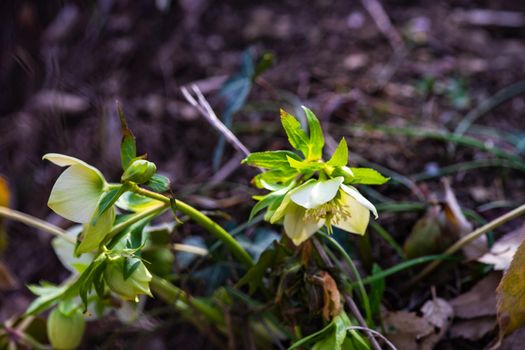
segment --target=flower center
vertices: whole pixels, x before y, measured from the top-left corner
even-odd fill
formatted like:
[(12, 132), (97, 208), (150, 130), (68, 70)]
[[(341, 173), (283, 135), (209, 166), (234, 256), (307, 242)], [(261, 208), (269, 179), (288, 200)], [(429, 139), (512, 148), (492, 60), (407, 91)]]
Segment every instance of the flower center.
[(304, 218), (307, 221), (317, 222), (323, 219), (325, 220), (325, 224), (327, 227), (330, 234), (332, 233), (332, 224), (337, 224), (341, 221), (347, 220), (352, 216), (347, 206), (342, 203), (340, 199), (336, 198), (318, 207), (306, 210)]

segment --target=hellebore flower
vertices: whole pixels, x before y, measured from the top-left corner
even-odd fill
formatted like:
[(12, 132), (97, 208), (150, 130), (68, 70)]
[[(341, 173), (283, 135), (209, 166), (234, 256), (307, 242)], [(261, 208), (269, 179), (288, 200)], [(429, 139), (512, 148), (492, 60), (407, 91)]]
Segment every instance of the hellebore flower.
[(282, 202), (270, 219), (271, 224), (283, 219), (284, 229), (295, 245), (299, 245), (306, 240), (325, 224), (331, 233), (333, 226), (352, 233), (364, 234), (370, 218), (370, 210), (377, 219), (377, 211), (373, 204), (358, 192), (354, 187), (342, 184), (345, 179), (341, 176), (328, 180), (310, 180), (287, 193)]
[(63, 167), (68, 167), (59, 177), (53, 187), (48, 201), (48, 205), (54, 212), (63, 217), (74, 222), (84, 224), (83, 235), (83, 240), (75, 251), (79, 254), (84, 253), (97, 248), (100, 243), (111, 229), (115, 218), (115, 209), (112, 207), (105, 211), (102, 215), (98, 216), (97, 210), (102, 197), (109, 188), (108, 184), (99, 170), (92, 166), (76, 158), (60, 154), (52, 153), (44, 155), (43, 159), (48, 160), (57, 165)]
[(109, 261), (104, 272), (104, 279), (111, 290), (125, 300), (138, 301), (138, 295), (144, 294), (152, 296), (149, 286), (152, 276), (141, 260), (135, 270), (125, 279), (124, 276), (124, 266), (125, 260), (122, 256)]

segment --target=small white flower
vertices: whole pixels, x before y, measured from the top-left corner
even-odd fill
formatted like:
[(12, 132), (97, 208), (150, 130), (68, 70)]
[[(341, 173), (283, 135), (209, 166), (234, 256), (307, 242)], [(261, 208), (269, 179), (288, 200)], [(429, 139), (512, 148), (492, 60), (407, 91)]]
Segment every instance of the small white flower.
[(328, 180), (310, 180), (286, 194), (281, 204), (271, 218), (270, 222), (274, 223), (282, 219), (286, 233), (297, 246), (306, 240), (325, 224), (330, 232), (334, 226), (349, 232), (361, 235), (365, 233), (370, 217), (370, 211), (377, 217), (377, 211), (373, 204), (358, 192), (354, 187), (343, 184), (344, 177), (338, 177)]

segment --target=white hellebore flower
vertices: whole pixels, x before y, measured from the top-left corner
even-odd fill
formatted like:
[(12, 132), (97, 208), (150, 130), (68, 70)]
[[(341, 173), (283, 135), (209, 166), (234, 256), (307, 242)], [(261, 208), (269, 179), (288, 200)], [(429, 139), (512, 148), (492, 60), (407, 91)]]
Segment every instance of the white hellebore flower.
[(306, 240), (325, 224), (331, 232), (333, 226), (352, 233), (364, 234), (370, 218), (370, 210), (377, 219), (377, 211), (373, 204), (358, 192), (354, 187), (343, 184), (344, 177), (338, 177), (328, 180), (310, 180), (290, 191), (286, 194), (281, 204), (270, 219), (271, 224), (284, 218), (283, 223), (286, 234), (290, 237), (295, 245), (299, 245)]
[(47, 205), (57, 214), (71, 221), (84, 224), (83, 235), (83, 240), (75, 251), (80, 254), (96, 249), (100, 243), (111, 229), (115, 218), (115, 209), (112, 207), (105, 211), (100, 217), (96, 217), (98, 207), (102, 197), (109, 187), (106, 181), (100, 171), (94, 167), (76, 158), (60, 154), (52, 153), (44, 155), (43, 159), (48, 160), (57, 165), (63, 167), (68, 167), (59, 177), (54, 185)]

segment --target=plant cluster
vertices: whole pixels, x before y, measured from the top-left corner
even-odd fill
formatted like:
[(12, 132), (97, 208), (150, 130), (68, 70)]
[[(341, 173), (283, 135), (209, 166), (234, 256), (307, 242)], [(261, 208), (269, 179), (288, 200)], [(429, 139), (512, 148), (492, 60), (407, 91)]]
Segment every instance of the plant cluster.
[[(126, 305), (137, 308), (141, 299), (155, 296), (171, 305), (199, 329), (211, 328), (221, 337), (240, 336), (239, 344), (250, 342), (261, 348), (272, 348), (274, 344), (289, 341), (292, 348), (333, 349), (369, 349), (377, 344), (369, 332), (357, 329), (372, 326), (378, 307), (369, 300), (362, 285), (357, 286), (347, 269), (357, 272), (348, 254), (331, 235), (337, 229), (360, 235), (365, 234), (371, 213), (377, 218), (376, 208), (353, 186), (363, 184), (376, 186), (389, 180), (373, 169), (349, 167), (347, 142), (343, 137), (329, 159), (323, 160), (325, 141), (319, 121), (310, 109), (304, 108), (308, 129), (306, 133), (297, 118), (281, 110), (281, 122), (292, 149), (251, 153), (242, 162), (262, 171), (253, 178), (253, 185), (269, 193), (254, 197), (257, 201), (250, 214), (251, 221), (265, 209), (263, 218), (273, 224), (282, 223), (285, 234), (256, 255), (246, 249), (244, 244), (203, 213), (180, 200), (171, 192), (169, 179), (157, 173), (156, 165), (137, 153), (136, 141), (120, 109), (119, 114), (122, 126), (121, 159), (122, 175), (119, 183), (109, 183), (98, 169), (74, 157), (53, 153), (44, 155), (43, 159), (65, 169), (58, 178), (50, 194), (48, 205), (54, 212), (76, 224), (65, 232), (48, 224), (48, 231), (57, 235), (52, 244), (60, 260), (71, 273), (70, 278), (58, 285), (45, 282), (28, 287), (37, 297), (17, 322), (50, 310), (47, 320), (47, 334), (52, 347), (59, 349), (75, 349), (81, 342), (86, 320), (103, 317), (114, 310)], [(240, 264), (235, 266), (235, 276), (240, 275), (233, 287), (222, 286), (205, 297), (193, 297), (164, 278), (172, 272), (173, 258), (171, 236), (174, 227), (183, 223), (181, 217), (193, 221), (212, 234), (216, 240), (226, 248)], [(228, 329), (224, 314), (226, 308), (234, 316), (249, 320), (240, 331)], [(155, 219), (167, 212), (172, 212), (172, 219), (160, 227)], [(34, 346), (39, 342), (27, 334), (20, 340)], [(365, 313), (365, 318), (353, 301), (357, 296)], [(0, 335), (0, 342), (11, 345), (12, 340)], [(340, 260), (335, 255), (348, 263), (346, 267), (338, 267)]]

